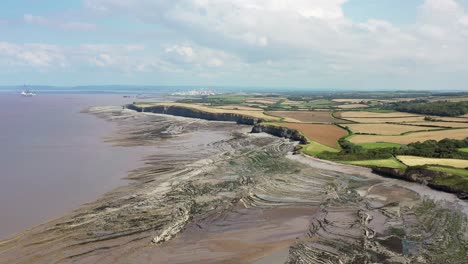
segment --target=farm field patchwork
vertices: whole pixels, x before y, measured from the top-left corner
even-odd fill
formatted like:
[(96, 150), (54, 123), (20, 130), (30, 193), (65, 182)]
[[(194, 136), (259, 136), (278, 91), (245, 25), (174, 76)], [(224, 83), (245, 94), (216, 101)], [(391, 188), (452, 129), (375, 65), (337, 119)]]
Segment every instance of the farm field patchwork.
[(348, 124), (347, 127), (354, 133), (362, 133), (382, 135), (399, 135), (407, 132), (420, 131), (426, 131), (430, 130), (441, 129), (436, 127), (421, 127), (408, 125), (390, 124)]
[(339, 122), (342, 120), (335, 119), (331, 114), (331, 112), (327, 111), (271, 111), (266, 114), (270, 115), (288, 119), (293, 119), (298, 121), (296, 122), (317, 123), (332, 123)]
[(305, 136), (311, 140), (315, 141), (321, 144), (328, 146), (328, 147), (340, 149), (339, 145), (337, 141), (341, 138), (349, 134), (347, 131), (339, 127), (334, 125), (320, 124), (315, 124), (293, 123), (279, 123), (278, 125), (297, 130), (301, 132)]
[(446, 138), (457, 139), (461, 140), (467, 137), (468, 133), (468, 129), (451, 129), (447, 130), (423, 132), (416, 132), (408, 134), (398, 136), (378, 135), (354, 135), (348, 140), (353, 143), (358, 144), (365, 143), (384, 142), (402, 144), (407, 144), (420, 141), (421, 142), (428, 140), (435, 140), (439, 141)]
[(415, 166), (434, 165), (438, 165), (447, 166), (451, 167), (465, 169), (463, 168), (468, 168), (468, 160), (456, 159), (447, 159), (433, 158), (429, 158), (414, 156), (397, 156), (398, 159), (406, 165), (409, 166)]

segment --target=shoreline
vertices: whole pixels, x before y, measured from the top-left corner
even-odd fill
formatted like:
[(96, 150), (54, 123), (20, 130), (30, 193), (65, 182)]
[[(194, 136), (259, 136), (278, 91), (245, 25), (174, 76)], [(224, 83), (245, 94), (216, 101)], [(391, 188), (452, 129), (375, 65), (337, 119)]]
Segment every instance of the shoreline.
[[(0, 243), (0, 258), (7, 263), (48, 263), (52, 261), (64, 263), (105, 263), (153, 262), (160, 261), (172, 263), (219, 263), (235, 259), (240, 263), (269, 260), (278, 254), (293, 263), (318, 258), (334, 263), (351, 258), (367, 258), (373, 262), (385, 260), (411, 263), (413, 256), (402, 256), (405, 238), (392, 233), (393, 228), (406, 228), (404, 220), (426, 205), (422, 194), (407, 187), (417, 188), (418, 184), (380, 177), (370, 172), (368, 168), (339, 164), (292, 154), (296, 143), (266, 134), (249, 134), (243, 126), (231, 123), (215, 122), (162, 115), (145, 114), (114, 108), (101, 113), (105, 118), (126, 124), (114, 140), (127, 145), (156, 144), (155, 153), (146, 159), (146, 165), (130, 173), (131, 184), (117, 188), (99, 200), (85, 205), (69, 214)], [(451, 224), (454, 217), (445, 217), (421, 244), (421, 251), (425, 244), (435, 243), (446, 230), (442, 228)], [(424, 219), (433, 219), (433, 213), (449, 214), (435, 202), (421, 219), (415, 217), (415, 226)], [(439, 193), (441, 201), (446, 194), (456, 200), (456, 196), (425, 189), (424, 191)], [(395, 240), (399, 243), (387, 249), (387, 242)], [(449, 240), (458, 229), (443, 238)], [(203, 137), (212, 140), (200, 144)], [(428, 256), (440, 253), (427, 251)], [(408, 236), (415, 232), (408, 228)], [(61, 259), (56, 260), (59, 251)]]
[[(305, 145), (309, 143), (308, 139), (297, 130), (277, 125), (262, 124), (267, 120), (259, 119), (255, 119), (249, 116), (243, 116), (239, 114), (226, 114), (210, 113), (195, 109), (179, 105), (175, 106), (162, 106), (140, 107), (133, 104), (129, 104), (124, 107), (139, 112), (148, 112), (201, 119), (212, 121), (232, 121), (241, 124), (255, 125), (252, 129), (251, 133), (259, 133), (263, 132), (277, 137), (290, 139), (294, 141), (299, 141), (301, 145)], [(432, 189), (443, 192), (455, 194), (462, 200), (468, 200), (468, 193), (462, 190), (457, 189), (450, 186), (438, 184), (433, 181), (434, 175), (442, 177), (449, 177), (450, 174), (443, 172), (435, 172), (421, 168), (413, 168), (409, 167), (403, 171), (396, 169), (374, 166), (370, 167), (364, 166), (358, 166), (364, 168), (371, 168), (373, 172), (383, 177), (398, 179), (410, 182), (414, 182), (428, 186)]]

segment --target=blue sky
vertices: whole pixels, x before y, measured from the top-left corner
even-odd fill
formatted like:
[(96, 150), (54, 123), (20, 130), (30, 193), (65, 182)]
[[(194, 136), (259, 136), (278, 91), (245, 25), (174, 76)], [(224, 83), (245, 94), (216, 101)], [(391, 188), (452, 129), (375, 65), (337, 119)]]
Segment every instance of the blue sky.
[(0, 85), (34, 84), (49, 85), (102, 85), (106, 84), (228, 86), (291, 87), (317, 89), (410, 89), (467, 90), (468, 76), (468, 0), (238, 0), (66, 0), (17, 0), (0, 2), (0, 81)]

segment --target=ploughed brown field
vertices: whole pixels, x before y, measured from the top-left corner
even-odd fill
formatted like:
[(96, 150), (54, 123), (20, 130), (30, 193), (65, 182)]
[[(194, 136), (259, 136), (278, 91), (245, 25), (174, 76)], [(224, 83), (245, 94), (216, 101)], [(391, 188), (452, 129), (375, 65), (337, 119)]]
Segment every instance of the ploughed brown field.
[(295, 129), (299, 131), (308, 138), (321, 144), (334, 148), (338, 149), (340, 148), (338, 142), (339, 139), (348, 135), (347, 131), (339, 127), (334, 125), (322, 124), (315, 124), (293, 123), (281, 123), (280, 125), (288, 128)]
[(323, 123), (327, 124), (334, 123), (341, 123), (344, 121), (336, 119), (332, 116), (330, 111), (272, 111), (266, 113), (269, 115), (285, 118), (287, 122), (288, 121), (293, 122), (318, 123)]

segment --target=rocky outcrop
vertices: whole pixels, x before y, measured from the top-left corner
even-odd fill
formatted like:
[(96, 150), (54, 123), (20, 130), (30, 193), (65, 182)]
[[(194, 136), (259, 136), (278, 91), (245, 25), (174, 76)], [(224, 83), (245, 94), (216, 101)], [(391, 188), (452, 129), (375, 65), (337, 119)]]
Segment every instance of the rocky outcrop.
[(452, 177), (452, 175), (447, 173), (435, 171), (430, 170), (422, 168), (409, 168), (405, 170), (400, 169), (377, 167), (372, 168), (374, 173), (384, 176), (393, 178), (402, 179), (408, 181), (420, 183), (428, 186), (434, 189), (442, 191), (456, 194), (460, 199), (468, 199), (468, 192), (457, 186), (451, 186), (443, 184), (445, 178), (446, 179)]
[(169, 106), (159, 105), (147, 107), (141, 107), (134, 104), (130, 104), (125, 107), (138, 112), (147, 112), (172, 115), (191, 118), (195, 118), (213, 121), (230, 121), (235, 122), (239, 124), (254, 125), (263, 120), (251, 117), (233, 113), (214, 113), (202, 111), (192, 108), (180, 106)]
[(130, 104), (125, 107), (138, 112), (147, 112), (163, 114), (208, 120), (213, 121), (231, 121), (239, 124), (254, 125), (251, 133), (261, 133), (263, 132), (272, 135), (293, 140), (298, 141), (302, 144), (308, 144), (309, 142), (305, 136), (304, 136), (297, 130), (284, 127), (265, 124), (260, 124), (263, 120), (242, 115), (233, 113), (211, 113), (187, 107), (179, 106), (169, 106), (159, 105), (148, 107), (141, 107), (134, 104)]
[(304, 136), (297, 130), (279, 126), (264, 124), (256, 124), (252, 129), (251, 133), (261, 133), (263, 132), (272, 135), (284, 138), (287, 138), (295, 141), (299, 141), (302, 144), (308, 144), (309, 142), (305, 136)]

